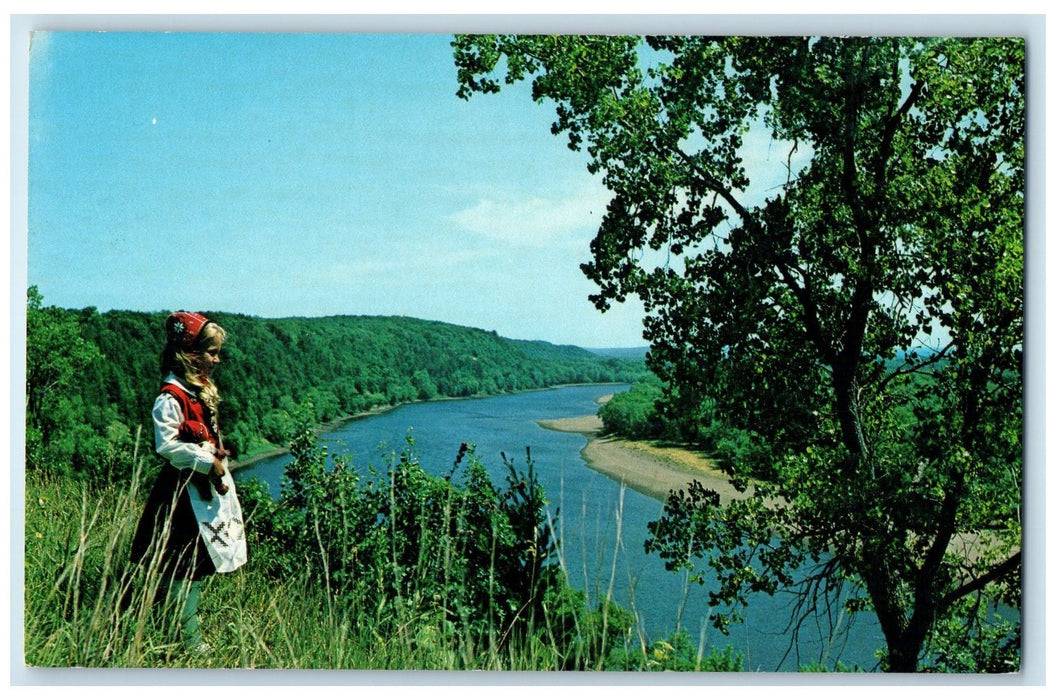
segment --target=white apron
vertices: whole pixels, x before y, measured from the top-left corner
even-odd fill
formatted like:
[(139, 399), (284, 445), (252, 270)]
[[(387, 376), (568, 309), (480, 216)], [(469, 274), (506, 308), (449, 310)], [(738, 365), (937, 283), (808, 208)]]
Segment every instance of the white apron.
[(199, 532), (218, 574), (233, 572), (247, 562), (247, 549), (243, 516), (234, 481), (224, 459), (225, 473), (222, 479), (228, 488), (227, 494), (220, 495), (210, 483), (211, 500), (205, 502), (196, 488), (188, 488), (187, 492), (199, 526)]

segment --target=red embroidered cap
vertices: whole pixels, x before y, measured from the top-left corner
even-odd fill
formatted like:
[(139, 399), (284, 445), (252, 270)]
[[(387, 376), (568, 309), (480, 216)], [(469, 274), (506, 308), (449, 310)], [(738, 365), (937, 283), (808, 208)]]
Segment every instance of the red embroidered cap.
[(177, 311), (168, 317), (165, 325), (168, 342), (177, 342), (185, 349), (190, 349), (193, 345), (202, 328), (210, 321), (200, 314), (182, 311)]

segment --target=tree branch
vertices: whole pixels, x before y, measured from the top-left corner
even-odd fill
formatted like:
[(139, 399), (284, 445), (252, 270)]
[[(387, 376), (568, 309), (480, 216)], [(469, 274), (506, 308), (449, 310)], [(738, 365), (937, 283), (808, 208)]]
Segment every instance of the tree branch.
[(991, 583), (999, 580), (1011, 574), (1021, 566), (1022, 552), (1018, 551), (1000, 564), (991, 569), (983, 575), (962, 585), (942, 598), (939, 603), (939, 609), (944, 610), (963, 597), (981, 589)]
[(877, 386), (877, 391), (883, 391), (891, 381), (900, 376), (905, 376), (919, 372), (926, 367), (937, 363), (946, 358), (948, 351), (953, 347), (954, 342), (950, 341), (944, 348), (931, 356), (929, 359), (915, 364), (908, 369), (898, 369), (883, 378)]

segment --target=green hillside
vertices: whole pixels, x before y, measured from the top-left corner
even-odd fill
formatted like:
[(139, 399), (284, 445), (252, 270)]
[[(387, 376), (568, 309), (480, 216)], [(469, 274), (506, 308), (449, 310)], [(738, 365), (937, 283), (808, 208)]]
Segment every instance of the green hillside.
[[(405, 317), (343, 316), (271, 319), (206, 310), (205, 314), (229, 331), (223, 361), (215, 376), (223, 394), (222, 421), (228, 444), (243, 456), (287, 443), (299, 411), (310, 409), (317, 424), (379, 407), (420, 400), (497, 394), (543, 388), (561, 384), (632, 381), (645, 370), (641, 360), (602, 356), (581, 348), (502, 338), (494, 332)], [(164, 312), (72, 310), (43, 306), (35, 290), (31, 290), (27, 328), (27, 461), (29, 467), (49, 464), (79, 472), (104, 472), (116, 449), (131, 444), (139, 427), (150, 437), (149, 412), (159, 384), (158, 356), (164, 344)]]

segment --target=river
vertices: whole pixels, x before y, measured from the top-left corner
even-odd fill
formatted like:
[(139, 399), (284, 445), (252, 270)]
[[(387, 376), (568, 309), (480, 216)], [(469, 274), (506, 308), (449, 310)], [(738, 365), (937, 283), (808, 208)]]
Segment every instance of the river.
[[(402, 451), (408, 435), (412, 435), (421, 465), (437, 474), (449, 470), (462, 442), (472, 443), (496, 485), (505, 485), (502, 452), (522, 469), (528, 447), (539, 479), (546, 492), (567, 569), (574, 586), (585, 590), (594, 604), (612, 591), (613, 600), (637, 614), (641, 635), (655, 641), (681, 629), (698, 645), (702, 635), (706, 648), (721, 649), (731, 645), (743, 655), (746, 671), (795, 671), (803, 663), (824, 661), (830, 668), (835, 660), (872, 671), (876, 667), (875, 651), (884, 645), (875, 616), (860, 614), (850, 621), (837, 613), (816, 615), (800, 626), (796, 644), (787, 631), (793, 596), (756, 594), (743, 611), (745, 620), (724, 636), (706, 624), (706, 591), (679, 574), (667, 572), (657, 555), (645, 555), (642, 544), (647, 536), (646, 524), (661, 515), (662, 502), (629, 489), (586, 466), (580, 454), (587, 441), (582, 435), (544, 430), (536, 421), (581, 416), (597, 412), (599, 396), (627, 389), (626, 385), (593, 385), (568, 387), (494, 397), (410, 404), (349, 422), (321, 436), (330, 453), (350, 455), (357, 469), (386, 465), (388, 455)], [(236, 479), (259, 478), (278, 495), (288, 454), (253, 462), (236, 472)], [(837, 624), (836, 634), (829, 634), (833, 621)]]

